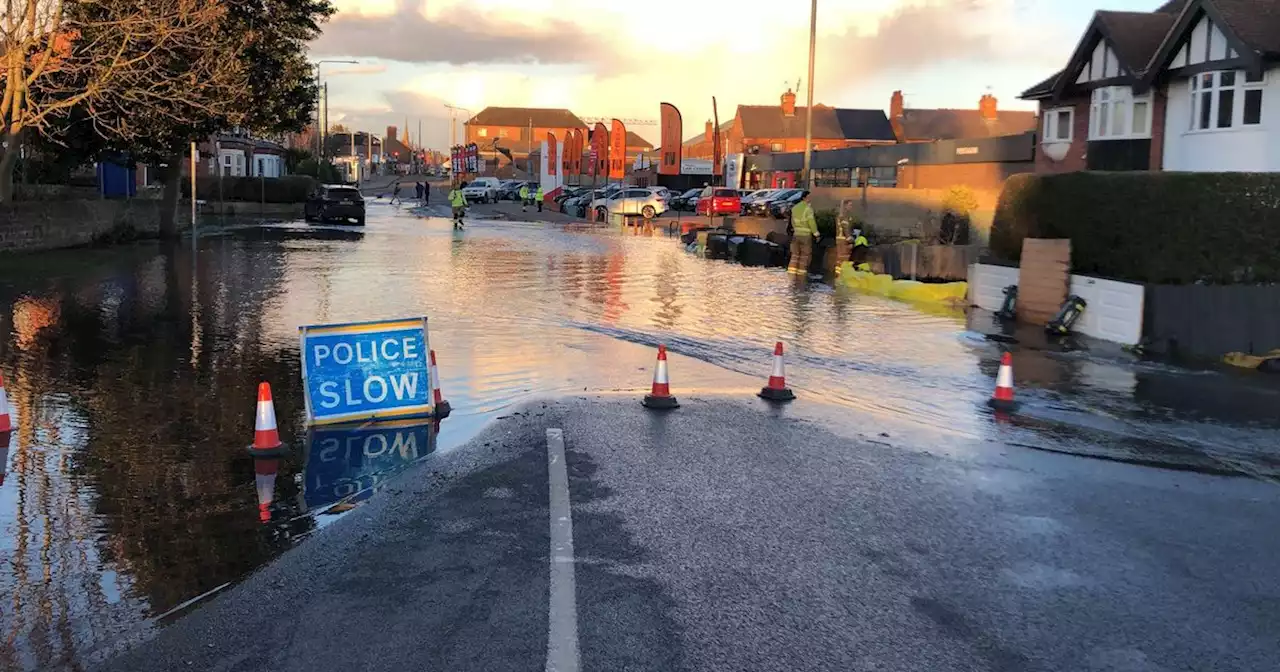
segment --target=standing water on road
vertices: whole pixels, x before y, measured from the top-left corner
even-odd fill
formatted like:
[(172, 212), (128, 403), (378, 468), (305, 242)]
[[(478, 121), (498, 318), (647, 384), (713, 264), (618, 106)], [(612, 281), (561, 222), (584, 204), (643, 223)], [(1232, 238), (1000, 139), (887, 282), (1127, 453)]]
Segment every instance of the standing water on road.
[[(453, 450), (511, 407), (539, 396), (641, 391), (648, 386), (655, 344), (666, 343), (673, 354), (672, 380), (676, 394), (752, 395), (768, 375), (774, 341), (787, 342), (789, 382), (801, 399), (827, 401), (830, 419), (871, 437), (915, 435), (954, 453), (990, 442), (1265, 476), (1276, 473), (1276, 385), (1212, 372), (1192, 372), (1136, 361), (1118, 352), (1015, 347), (1015, 377), (1024, 411), (1013, 418), (996, 417), (986, 408), (1002, 349), (976, 333), (986, 319), (923, 312), (905, 304), (799, 283), (778, 271), (696, 259), (671, 238), (519, 223), (475, 222), (455, 233), (446, 219), (422, 219), (372, 204), (365, 229), (287, 224), (229, 230), (168, 249), (154, 244), (6, 258), (0, 271), (0, 364), (19, 427), (0, 450), (5, 468), (0, 490), (0, 669), (45, 670), (84, 667), (242, 577), (331, 520), (349, 503), (309, 493), (297, 327), (307, 325), (426, 315), (453, 415), (420, 451)], [(249, 456), (256, 385), (271, 381), (282, 434), (296, 448), (267, 474)], [(359, 499), (368, 483), (355, 478), (342, 493)], [(258, 509), (264, 482), (269, 506)]]

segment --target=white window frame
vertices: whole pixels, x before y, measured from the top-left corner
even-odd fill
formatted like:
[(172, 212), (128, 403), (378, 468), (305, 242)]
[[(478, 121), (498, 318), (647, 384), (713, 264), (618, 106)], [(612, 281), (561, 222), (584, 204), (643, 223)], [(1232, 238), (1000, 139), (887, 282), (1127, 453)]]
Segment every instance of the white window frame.
[[(1059, 107), (1044, 110), (1043, 114), (1044, 120), (1042, 126), (1042, 144), (1055, 143), (1069, 143), (1073, 141), (1074, 129), (1074, 107)], [(1068, 116), (1067, 135), (1065, 138), (1057, 136), (1058, 119), (1063, 113)]]
[[(1189, 78), (1190, 118), (1188, 133), (1204, 133), (1260, 129), (1263, 125), (1264, 117), (1260, 110), (1258, 122), (1245, 125), (1244, 121), (1245, 101), (1249, 91), (1264, 91), (1268, 73), (1264, 72), (1258, 81), (1247, 81), (1248, 75), (1245, 70), (1223, 70), (1196, 74)], [(1219, 114), (1223, 91), (1232, 91), (1232, 101), (1231, 118), (1226, 126), (1219, 126)], [(1207, 127), (1201, 127), (1201, 101), (1204, 97), (1209, 99), (1209, 117)], [(1223, 74), (1234, 73), (1233, 84), (1222, 86)], [(1265, 93), (1260, 93), (1263, 107), (1265, 105)]]
[[(1090, 141), (1100, 140), (1145, 139), (1151, 137), (1152, 109), (1152, 97), (1149, 93), (1141, 96), (1134, 96), (1131, 87), (1125, 86), (1096, 87), (1091, 94), (1089, 129), (1088, 137)], [(1134, 109), (1139, 105), (1143, 105), (1146, 110), (1145, 118), (1141, 128), (1133, 128)]]

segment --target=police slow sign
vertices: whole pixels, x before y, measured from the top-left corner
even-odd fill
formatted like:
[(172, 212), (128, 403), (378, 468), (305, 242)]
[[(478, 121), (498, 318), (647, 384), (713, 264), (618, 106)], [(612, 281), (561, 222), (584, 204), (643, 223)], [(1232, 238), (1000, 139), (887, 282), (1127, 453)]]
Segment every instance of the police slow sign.
[(387, 419), (429, 415), (433, 413), (428, 355), (429, 348), (426, 317), (393, 321), (300, 327), (303, 374), (308, 420), (311, 424), (325, 424), (360, 420)]

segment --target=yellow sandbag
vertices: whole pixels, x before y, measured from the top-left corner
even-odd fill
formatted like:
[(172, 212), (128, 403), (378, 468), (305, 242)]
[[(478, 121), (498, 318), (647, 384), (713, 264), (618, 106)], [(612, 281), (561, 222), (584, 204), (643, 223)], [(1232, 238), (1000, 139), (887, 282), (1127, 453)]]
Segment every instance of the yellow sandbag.
[(1271, 359), (1280, 359), (1280, 348), (1269, 352), (1263, 355), (1251, 355), (1239, 352), (1232, 352), (1224, 355), (1223, 360), (1227, 364), (1243, 368), (1256, 369), (1264, 362)]
[(837, 284), (866, 293), (880, 295), (909, 302), (926, 304), (931, 303), (952, 306), (962, 306), (967, 294), (967, 283), (961, 282), (935, 284), (909, 280), (894, 280), (891, 275), (856, 271), (850, 262), (846, 262), (839, 268)]

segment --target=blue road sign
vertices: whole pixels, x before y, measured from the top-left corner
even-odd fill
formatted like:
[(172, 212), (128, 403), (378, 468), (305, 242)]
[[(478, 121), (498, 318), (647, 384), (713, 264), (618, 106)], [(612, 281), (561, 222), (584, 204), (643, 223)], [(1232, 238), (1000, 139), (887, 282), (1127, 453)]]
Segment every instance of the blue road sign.
[(303, 378), (308, 419), (310, 424), (324, 424), (366, 419), (386, 419), (429, 415), (433, 413), (429, 360), (429, 347), (426, 317), (401, 320), (352, 324), (308, 326), (300, 328)]
[(317, 509), (346, 499), (359, 500), (377, 486), (435, 450), (435, 430), (432, 421), (400, 420), (368, 425), (352, 425), (315, 428), (310, 431), (309, 446), (304, 473), (304, 500), (308, 509)]

